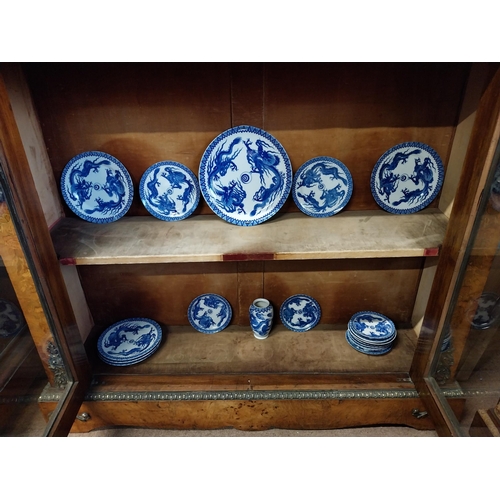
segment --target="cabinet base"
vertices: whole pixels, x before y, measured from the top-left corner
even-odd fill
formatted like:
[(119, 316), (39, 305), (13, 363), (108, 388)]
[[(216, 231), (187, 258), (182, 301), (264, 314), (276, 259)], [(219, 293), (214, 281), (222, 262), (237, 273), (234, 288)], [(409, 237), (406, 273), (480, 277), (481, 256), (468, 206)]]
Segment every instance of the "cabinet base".
[[(431, 430), (435, 427), (429, 416), (421, 413), (425, 410), (420, 399), (416, 397), (400, 399), (396, 398), (380, 399), (293, 399), (289, 400), (275, 399), (245, 399), (189, 401), (180, 400), (118, 401), (85, 401), (80, 408), (79, 415), (86, 414), (87, 421), (76, 420), (70, 432), (80, 433), (102, 428), (118, 426), (181, 430), (233, 428), (244, 431), (260, 431), (274, 428), (304, 430), (332, 429), (367, 426), (389, 425), (408, 426), (421, 430)], [(40, 402), (41, 411), (46, 415), (56, 407), (53, 402)], [(452, 405), (455, 412), (460, 414), (463, 409), (464, 401), (456, 398)]]

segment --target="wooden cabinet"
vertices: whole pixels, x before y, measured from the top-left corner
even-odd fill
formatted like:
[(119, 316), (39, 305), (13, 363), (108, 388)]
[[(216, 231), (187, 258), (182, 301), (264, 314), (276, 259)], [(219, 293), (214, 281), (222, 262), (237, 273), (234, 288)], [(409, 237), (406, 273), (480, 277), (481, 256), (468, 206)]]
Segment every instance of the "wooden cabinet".
[[(491, 103), (498, 95), (498, 64), (283, 64), (279, 63), (93, 64), (3, 64), (4, 99), (12, 108), (12, 120), (4, 127), (4, 134), (18, 134), (22, 145), (12, 156), (30, 167), (22, 175), (31, 175), (36, 192), (19, 192), (18, 204), (29, 206), (28, 196), (37, 197), (47, 251), (54, 252), (79, 332), (92, 366), (93, 379), (80, 409), (91, 417), (86, 421), (76, 420), (73, 429), (80, 432), (105, 425), (138, 425), (171, 428), (320, 428), (383, 424), (397, 424), (433, 428), (419, 393), (459, 259), (461, 246), (467, 238), (468, 219), (461, 213), (480, 195), (482, 172), (489, 168), (485, 141), (497, 117)], [(172, 160), (184, 164), (197, 175), (201, 156), (212, 139), (229, 127), (245, 124), (259, 127), (274, 135), (288, 152), (294, 172), (309, 158), (329, 155), (343, 162), (353, 175), (354, 191), (348, 206), (337, 215), (324, 219), (308, 217), (299, 211), (290, 197), (275, 217), (257, 226), (242, 227), (229, 224), (213, 214), (203, 198), (191, 218), (170, 223), (151, 217), (141, 203), (137, 189), (144, 170), (157, 161)], [(392, 146), (409, 140), (429, 144), (442, 158), (446, 172), (443, 189), (428, 208), (415, 214), (394, 216), (380, 209), (371, 195), (370, 174), (379, 157)], [(63, 168), (73, 156), (93, 149), (116, 156), (130, 172), (136, 191), (128, 215), (110, 224), (92, 224), (79, 219), (64, 205), (58, 185)], [(147, 361), (128, 367), (110, 367), (96, 357), (96, 339), (103, 329), (118, 320), (137, 316), (149, 317), (161, 323), (166, 335), (159, 350)], [(284, 299), (296, 293), (310, 294), (320, 303), (322, 314), (319, 326), (306, 333), (291, 332), (281, 324), (278, 313), (271, 335), (264, 341), (255, 340), (249, 328), (248, 308), (256, 297), (267, 297), (277, 312)], [(376, 310), (394, 319), (399, 337), (390, 354), (369, 357), (352, 349), (345, 340), (346, 323), (359, 310)], [(229, 328), (213, 336), (194, 331), (187, 320), (187, 308), (194, 297), (206, 292), (217, 293), (229, 300), (234, 314)], [(22, 177), (12, 160), (9, 168), (13, 190), (22, 190)], [(459, 414), (464, 402), (452, 386), (448, 391), (453, 409)], [(41, 408), (47, 414), (55, 403), (42, 397)]]

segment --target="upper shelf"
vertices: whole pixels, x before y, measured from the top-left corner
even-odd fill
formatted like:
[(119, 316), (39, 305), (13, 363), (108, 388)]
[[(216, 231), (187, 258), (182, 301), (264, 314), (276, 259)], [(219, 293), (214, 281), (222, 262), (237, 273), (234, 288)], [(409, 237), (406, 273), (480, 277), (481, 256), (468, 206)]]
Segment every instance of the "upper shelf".
[(206, 215), (194, 216), (182, 221), (168, 222), (149, 216), (125, 217), (110, 224), (95, 224), (74, 218), (63, 218), (52, 231), (54, 246), (61, 263), (67, 265), (125, 264), (154, 263), (271, 260), (328, 259), (430, 256), (437, 255), (444, 236), (447, 224), (447, 217), (436, 209), (428, 209), (415, 214), (395, 215), (380, 211), (344, 212), (328, 218), (312, 218), (300, 213), (280, 214), (260, 225), (243, 227), (228, 223), (216, 216)]

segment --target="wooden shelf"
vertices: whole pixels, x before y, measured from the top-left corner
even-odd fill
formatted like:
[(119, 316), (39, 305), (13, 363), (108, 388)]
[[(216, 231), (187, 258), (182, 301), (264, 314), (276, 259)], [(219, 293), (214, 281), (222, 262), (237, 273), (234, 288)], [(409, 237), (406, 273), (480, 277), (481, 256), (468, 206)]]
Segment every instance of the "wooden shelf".
[(300, 213), (285, 213), (257, 226), (242, 227), (228, 223), (214, 215), (198, 215), (182, 221), (170, 222), (162, 221), (151, 216), (125, 217), (110, 224), (94, 224), (75, 218), (63, 218), (53, 230), (52, 236), (56, 252), (63, 265), (87, 265), (264, 260), (328, 259), (436, 256), (443, 240), (447, 224), (447, 217), (435, 209), (428, 209), (415, 214), (396, 215), (380, 211), (344, 212), (328, 218), (312, 218)]
[(345, 338), (345, 327), (320, 324), (308, 332), (292, 332), (280, 324), (275, 324), (269, 337), (264, 340), (255, 339), (248, 327), (231, 326), (219, 333), (208, 335), (195, 331), (190, 327), (168, 327), (158, 351), (145, 361), (128, 367), (112, 367), (98, 360), (94, 367), (94, 375), (112, 374), (135, 375), (174, 375), (261, 374), (275, 375), (284, 374), (343, 374), (403, 373), (409, 371), (417, 340), (416, 332), (412, 329), (400, 329), (392, 350), (388, 354), (380, 356), (365, 355), (351, 348)]

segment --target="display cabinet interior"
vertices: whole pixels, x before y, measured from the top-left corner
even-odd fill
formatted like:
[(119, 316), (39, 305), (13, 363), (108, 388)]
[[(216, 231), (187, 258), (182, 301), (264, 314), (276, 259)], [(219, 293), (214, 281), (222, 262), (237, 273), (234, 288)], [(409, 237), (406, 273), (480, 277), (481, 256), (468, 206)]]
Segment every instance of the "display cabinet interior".
[[(420, 402), (409, 373), (447, 229), (478, 106), (496, 68), (486, 64), (288, 64), (233, 63), (173, 64), (45, 64), (4, 65), (1, 70), (82, 336), (94, 365), (94, 403), (91, 396), (86, 407), (102, 415), (87, 425), (77, 421), (75, 428), (128, 423), (112, 403), (104, 403), (97, 394), (183, 392), (189, 400), (204, 391), (364, 390), (388, 409), (372, 417), (333, 417), (343, 393), (330, 398), (329, 416), (310, 425), (347, 426), (395, 422), (426, 428), (433, 424), (411, 416), (411, 407)], [(352, 199), (341, 213), (327, 218), (308, 217), (297, 209), (291, 197), (271, 220), (252, 227), (235, 226), (216, 217), (202, 197), (195, 213), (184, 221), (165, 222), (152, 217), (141, 203), (137, 188), (142, 175), (156, 161), (176, 160), (197, 174), (203, 152), (218, 134), (235, 125), (251, 125), (269, 131), (286, 149), (295, 173), (304, 162), (316, 156), (337, 157), (351, 172), (354, 186)], [(126, 217), (109, 224), (92, 224), (76, 217), (63, 202), (58, 184), (64, 167), (75, 155), (91, 149), (108, 153), (119, 159), (130, 173), (135, 187), (132, 205)], [(424, 211), (400, 216), (383, 211), (371, 196), (370, 173), (381, 155), (396, 144), (415, 141), (430, 145), (442, 157), (446, 177), (439, 195)], [(95, 345), (97, 337), (109, 325), (126, 317), (151, 317), (161, 324), (166, 334), (162, 347), (148, 361), (129, 367), (110, 367), (97, 359)], [(393, 319), (398, 329), (396, 346), (385, 356), (367, 356), (354, 350), (345, 341), (346, 323), (356, 311), (377, 310)], [(224, 296), (231, 304), (234, 316), (228, 329), (211, 336), (197, 332), (188, 324), (187, 307), (198, 294), (210, 292)], [(279, 307), (293, 293), (311, 294), (320, 303), (322, 314), (318, 327), (306, 333), (289, 332), (279, 321)], [(160, 415), (144, 422), (157, 426), (183, 426), (176, 419), (182, 413), (185, 426), (239, 425), (242, 428), (301, 425), (295, 417), (286, 418), (289, 403), (281, 403), (275, 420), (258, 424), (250, 413), (239, 424), (232, 417), (208, 423), (181, 412), (162, 421)], [(249, 328), (248, 308), (256, 297), (267, 297), (275, 308), (275, 326), (267, 340), (255, 340)], [(368, 404), (356, 398), (349, 405)], [(403, 396), (386, 396), (392, 390)]]

